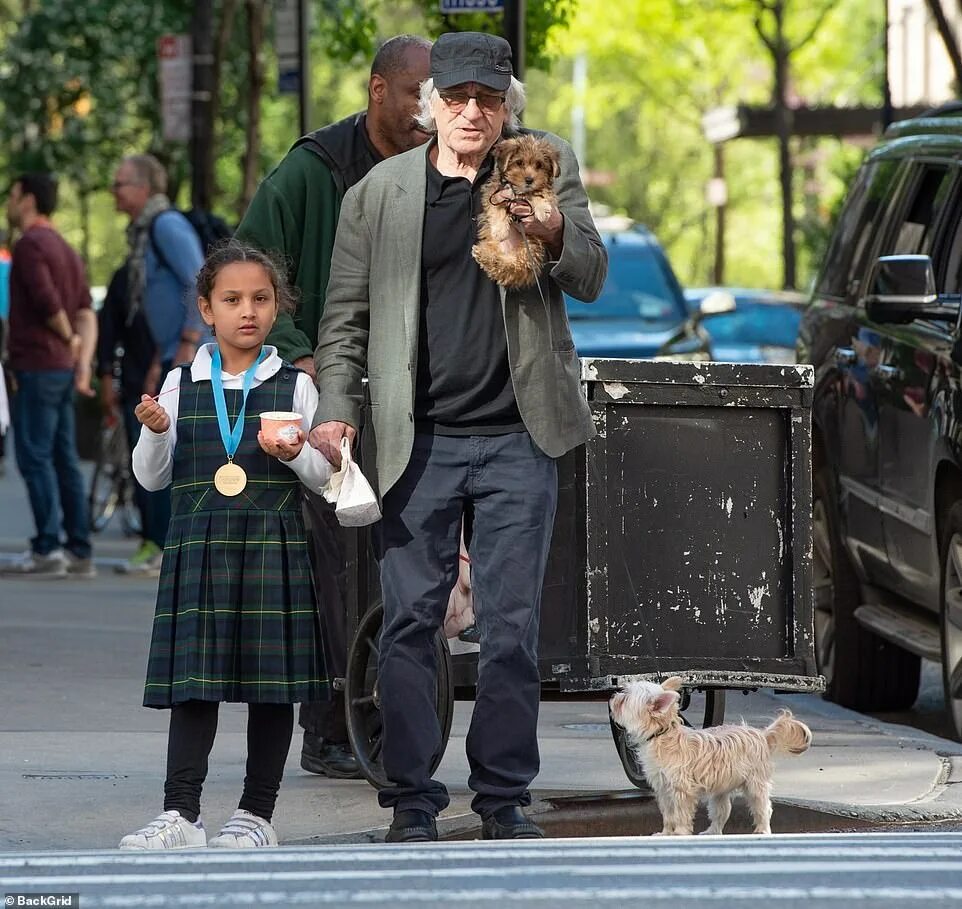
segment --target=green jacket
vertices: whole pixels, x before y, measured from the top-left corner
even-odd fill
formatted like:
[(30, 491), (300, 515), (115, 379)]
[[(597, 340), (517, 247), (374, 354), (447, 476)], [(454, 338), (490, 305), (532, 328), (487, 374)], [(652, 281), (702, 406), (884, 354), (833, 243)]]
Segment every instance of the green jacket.
[(266, 342), (276, 346), (281, 357), (289, 362), (313, 354), (317, 338), (317, 327), (322, 314), (341, 199), (330, 168), (317, 154), (302, 145), (293, 149), (261, 183), (236, 233), (239, 239), (256, 247), (277, 254), (290, 265), (288, 278), (300, 293), (295, 315), (280, 314)]
[[(320, 401), (313, 422), (340, 421), (358, 428), (362, 401), (362, 376), (369, 377), (370, 424), (361, 437), (365, 464), (377, 463), (371, 475), (383, 496), (399, 478), (409, 460), (414, 438), (413, 408), (417, 365), (422, 240), (428, 144), (382, 162), (344, 196), (331, 267), (331, 278), (315, 356)], [(607, 254), (588, 210), (588, 202), (571, 146), (554, 135), (540, 133), (560, 149), (560, 175), (554, 184), (564, 221), (562, 254), (557, 262), (546, 263), (541, 284), (548, 302), (544, 305), (536, 287), (501, 293), (510, 371), (520, 414), (534, 442), (548, 455), (556, 458), (594, 435), (594, 426), (581, 385), (580, 362), (572, 341), (562, 291), (588, 303), (600, 295), (607, 273)]]

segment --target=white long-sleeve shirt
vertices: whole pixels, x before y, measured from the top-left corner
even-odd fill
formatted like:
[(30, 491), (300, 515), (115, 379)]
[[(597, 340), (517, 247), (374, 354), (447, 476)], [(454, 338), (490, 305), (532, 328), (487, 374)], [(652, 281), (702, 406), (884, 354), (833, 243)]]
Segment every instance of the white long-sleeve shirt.
[[(156, 433), (143, 426), (132, 456), (133, 474), (143, 487), (151, 492), (163, 489), (171, 483), (173, 470), (173, 455), (177, 438), (176, 428), (179, 409), (179, 390), (182, 370), (178, 367), (168, 374), (163, 384), (158, 401), (170, 417), (170, 426), (166, 432)], [(292, 409), (303, 416), (302, 427), (305, 437), (305, 442), (299, 454), (291, 461), (280, 461), (294, 472), (307, 488), (318, 494), (326, 484), (333, 470), (329, 462), (307, 442), (306, 437), (311, 428), (310, 422), (317, 408), (318, 395), (312, 380), (306, 373), (298, 373), (294, 391)], [(195, 382), (211, 379), (211, 358), (215, 344), (206, 344), (199, 348), (190, 368), (191, 381)], [(274, 346), (267, 346), (268, 356), (257, 366), (251, 388), (255, 388), (273, 376), (281, 369), (282, 362)], [(224, 389), (243, 389), (244, 374), (234, 375), (222, 371)]]

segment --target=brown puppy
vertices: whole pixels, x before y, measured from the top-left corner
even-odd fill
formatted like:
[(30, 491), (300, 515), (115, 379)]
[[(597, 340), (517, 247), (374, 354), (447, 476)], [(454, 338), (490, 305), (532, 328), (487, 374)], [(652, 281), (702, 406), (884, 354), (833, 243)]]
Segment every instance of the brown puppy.
[(479, 223), (478, 240), (472, 251), (473, 256), (492, 280), (507, 288), (521, 288), (535, 284), (545, 260), (545, 245), (539, 238), (522, 236), (522, 229), (516, 221), (532, 213), (537, 220), (545, 222), (558, 202), (551, 185), (560, 172), (559, 156), (555, 147), (545, 140), (528, 134), (504, 140), (494, 147), (495, 165), (492, 174), (482, 190), (482, 211)]
[(772, 772), (772, 753), (780, 751), (798, 755), (810, 747), (812, 735), (808, 727), (784, 709), (766, 729), (751, 728), (746, 725), (726, 725), (698, 730), (684, 727), (679, 716), (678, 704), (682, 678), (673, 675), (661, 685), (643, 680), (630, 683), (612, 697), (610, 703), (611, 717), (628, 733), (663, 817), (662, 835), (690, 835), (693, 831), (694, 814), (700, 799), (707, 798), (710, 826), (704, 833), (721, 834), (730, 813), (732, 793), (741, 791), (746, 798), (755, 822), (754, 833), (770, 834)]

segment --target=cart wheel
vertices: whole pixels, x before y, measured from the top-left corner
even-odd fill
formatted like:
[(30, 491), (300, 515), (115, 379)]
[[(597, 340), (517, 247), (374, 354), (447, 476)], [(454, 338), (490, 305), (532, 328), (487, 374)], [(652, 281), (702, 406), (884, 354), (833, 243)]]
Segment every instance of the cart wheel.
[[(380, 634), (383, 622), (383, 606), (377, 602), (362, 618), (358, 625), (348, 656), (345, 684), (346, 715), (349, 740), (363, 776), (377, 789), (389, 786), (381, 761), (382, 735), (377, 669)], [(438, 671), (436, 701), (436, 709), (441, 732), (440, 748), (431, 765), (432, 774), (440, 763), (449, 737), (453, 715), (454, 690), (450, 651), (443, 634), (439, 629), (435, 642)]]
[[(626, 775), (631, 783), (641, 790), (650, 791), (650, 787), (639, 762), (623, 728), (608, 717), (616, 749)], [(704, 691), (705, 697), (704, 713), (701, 728), (721, 725), (724, 720), (726, 701), (726, 691), (722, 689), (708, 689)], [(686, 725), (691, 725), (683, 713), (682, 718)], [(683, 702), (687, 708), (688, 700), (686, 696)]]

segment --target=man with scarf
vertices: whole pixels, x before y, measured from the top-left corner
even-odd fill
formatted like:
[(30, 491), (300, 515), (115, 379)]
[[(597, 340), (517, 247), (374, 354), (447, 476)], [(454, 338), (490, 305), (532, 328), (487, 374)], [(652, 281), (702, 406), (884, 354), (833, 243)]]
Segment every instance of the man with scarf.
[[(142, 393), (155, 395), (164, 377), (174, 365), (192, 361), (199, 340), (207, 333), (196, 304), (195, 277), (205, 258), (197, 233), (188, 220), (172, 207), (167, 195), (167, 173), (155, 157), (145, 154), (126, 157), (117, 168), (112, 186), (116, 208), (131, 219), (127, 231), (129, 252), (124, 271), (119, 274), (126, 281), (126, 326), (134, 325), (142, 314), (154, 346), (149, 359), (146, 352), (138, 364), (144, 376), (138, 388), (132, 388), (129, 375), (122, 384), (120, 405), (131, 447), (139, 436), (139, 425), (133, 413)], [(158, 576), (170, 515), (170, 491), (148, 492), (137, 484), (136, 499), (142, 522), (142, 544), (131, 560), (119, 569), (123, 573)], [(113, 383), (109, 379), (100, 383), (104, 410), (113, 411), (117, 405)], [(129, 358), (124, 367), (130, 370)]]

